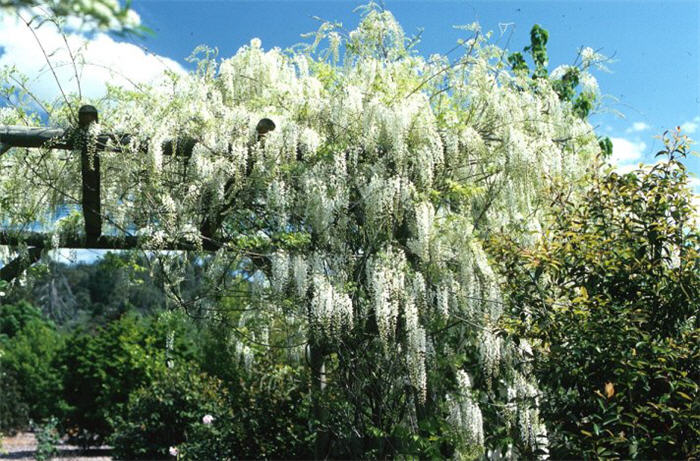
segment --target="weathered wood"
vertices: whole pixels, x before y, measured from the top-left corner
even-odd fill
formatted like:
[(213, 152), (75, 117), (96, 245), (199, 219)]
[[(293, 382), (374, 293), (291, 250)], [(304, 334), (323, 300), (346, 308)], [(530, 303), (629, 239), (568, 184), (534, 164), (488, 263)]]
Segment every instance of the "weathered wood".
[[(16, 126), (0, 126), (0, 156), (12, 147), (36, 148), (45, 147), (43, 148), (74, 150), (76, 146), (76, 133), (72, 129), (39, 128)], [(129, 149), (134, 140), (134, 136), (127, 134), (100, 133), (96, 136), (95, 149), (99, 152), (105, 151), (116, 152), (122, 152)], [(187, 157), (191, 156), (196, 140), (187, 137), (162, 142), (163, 155), (169, 156), (173, 155)], [(137, 150), (142, 153), (148, 153), (148, 143), (142, 141)]]
[(68, 149), (72, 148), (72, 144), (66, 135), (66, 130), (62, 129), (48, 128), (35, 128), (16, 126), (0, 126), (0, 154), (11, 147), (19, 147), (36, 148), (44, 146), (62, 149)]
[[(71, 129), (16, 126), (0, 126), (0, 156), (12, 147), (61, 149), (72, 150), (76, 148), (76, 132)], [(95, 147), (97, 151), (122, 152), (129, 149), (135, 137), (129, 134), (100, 133), (96, 137)], [(164, 141), (161, 146), (164, 155), (171, 156), (191, 157), (195, 145), (197, 140), (188, 136), (184, 136)], [(263, 117), (256, 126), (258, 140), (262, 140), (267, 133), (275, 129), (275, 123), (271, 120)], [(142, 140), (137, 149), (141, 153), (148, 153), (148, 142)]]
[[(96, 240), (88, 241), (85, 236), (77, 235), (73, 236), (63, 236), (57, 248), (74, 249), (130, 250), (139, 249), (145, 250), (184, 251), (195, 251), (199, 250), (210, 251), (215, 251), (221, 248), (221, 243), (210, 241), (204, 243), (200, 246), (190, 241), (182, 240), (154, 246), (147, 245), (148, 238), (135, 236), (124, 236), (102, 235)], [(15, 246), (25, 245), (30, 247), (51, 248), (50, 234), (38, 232), (26, 232), (0, 231), (0, 245)]]
[(80, 135), (82, 139), (81, 148), (82, 203), (82, 207), (85, 227), (86, 238), (88, 242), (95, 242), (101, 236), (102, 218), (101, 214), (100, 159), (99, 153), (96, 150), (92, 151), (89, 141), (89, 130), (92, 124), (98, 123), (98, 113), (95, 107), (86, 105), (79, 108), (79, 121)]
[(40, 247), (30, 247), (25, 254), (23, 254), (15, 258), (0, 268), (0, 279), (9, 282), (21, 275), (24, 271), (39, 260), (41, 256), (42, 248)]

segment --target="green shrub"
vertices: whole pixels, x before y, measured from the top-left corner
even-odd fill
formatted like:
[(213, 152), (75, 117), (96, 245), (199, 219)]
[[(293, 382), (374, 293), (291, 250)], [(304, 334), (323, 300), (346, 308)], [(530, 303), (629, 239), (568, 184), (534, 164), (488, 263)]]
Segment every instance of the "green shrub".
[(312, 458), (315, 438), (310, 422), (312, 417), (309, 370), (300, 365), (293, 366), (284, 364), (269, 357), (260, 357), (248, 374), (244, 372), (236, 390), (231, 391), (231, 406), (235, 409), (231, 424), (232, 429), (226, 432), (231, 438), (226, 442), (240, 458), (249, 459), (272, 458)]
[[(192, 360), (176, 359), (174, 369), (158, 369), (156, 381), (132, 393), (125, 412), (116, 419), (114, 435), (111, 439), (117, 457), (130, 459), (167, 457), (170, 447), (177, 447), (180, 459), (209, 459), (312, 458), (315, 436), (310, 426), (311, 406), (308, 371), (303, 364), (287, 365), (284, 359), (273, 352), (259, 356), (254, 366), (246, 370), (224, 331), (210, 325), (201, 332), (202, 341), (199, 365)], [(209, 425), (201, 420), (206, 414), (215, 418)]]
[(110, 420), (118, 414), (126, 403), (132, 391), (150, 382), (154, 367), (164, 366), (163, 353), (152, 344), (153, 340), (147, 334), (148, 322), (136, 316), (126, 315), (91, 334), (80, 331), (75, 331), (67, 341), (62, 361), (67, 371), (64, 382), (64, 395), (69, 408), (64, 422), (73, 440), (84, 446), (100, 445), (112, 432)]
[(0, 341), (11, 339), (21, 332), (30, 322), (42, 322), (43, 318), (40, 310), (25, 301), (21, 301), (15, 304), (0, 304)]
[[(171, 368), (158, 370), (157, 377), (149, 386), (138, 389), (131, 394), (124, 414), (116, 417), (115, 430), (111, 440), (117, 457), (123, 459), (156, 459), (169, 457), (169, 447), (177, 447), (183, 456), (192, 459), (223, 459), (232, 457), (231, 448), (224, 443), (229, 437), (221, 431), (219, 422), (225, 422), (231, 419), (232, 411), (228, 404), (228, 394), (221, 381), (202, 372), (192, 364)], [(202, 420), (205, 415), (210, 415), (215, 419), (211, 424), (205, 424)]]
[(228, 389), (230, 407), (234, 409), (231, 421), (217, 421), (218, 425), (225, 425), (229, 428), (222, 431), (229, 438), (226, 442), (236, 456), (245, 459), (276, 458), (313, 458), (315, 435), (311, 425), (312, 411), (309, 368), (303, 363), (295, 362), (284, 349), (261, 350), (256, 353), (255, 363), (247, 367), (230, 336), (230, 328), (223, 324), (212, 324), (203, 329), (201, 336), (201, 366), (208, 374), (216, 376), (224, 382)]
[(37, 442), (37, 448), (34, 455), (36, 461), (43, 461), (51, 459), (57, 456), (58, 452), (57, 446), (60, 442), (60, 438), (58, 430), (58, 419), (54, 417), (50, 417), (44, 424), (34, 428)]
[(551, 221), (541, 241), (528, 248), (502, 234), (492, 240), (491, 251), (500, 268), (512, 313), (504, 329), (526, 338), (535, 346), (533, 363), (542, 391), (542, 411), (550, 429), (551, 454), (555, 457), (683, 459), (700, 457), (700, 316), (700, 235), (693, 221), (693, 206), (684, 165), (677, 160), (688, 151), (687, 139), (678, 135), (666, 140), (668, 160), (649, 168), (621, 176), (616, 173), (590, 176), (590, 185), (577, 201), (562, 194), (550, 214)]
[[(21, 387), (18, 383), (14, 372), (3, 368), (0, 360), (0, 401), (0, 433), (14, 434), (18, 430), (28, 427), (29, 417), (29, 408), (27, 402), (24, 401), (20, 391)], [(0, 355), (4, 354), (0, 348)]]
[(42, 420), (60, 412), (63, 407), (61, 397), (61, 372), (55, 360), (62, 347), (62, 337), (56, 332), (52, 323), (44, 320), (39, 309), (24, 301), (13, 304), (0, 305), (0, 397), (0, 430), (11, 433), (27, 428), (30, 418)]
[[(0, 343), (3, 353), (0, 359), (0, 373), (2, 373), (2, 386), (10, 395), (15, 394), (15, 398), (2, 399), (10, 402), (1, 406), (7, 407), (8, 419), (19, 430), (26, 421), (24, 411), (26, 405), (26, 416), (37, 421), (43, 421), (51, 416), (63, 414), (64, 406), (62, 395), (62, 370), (56, 359), (63, 348), (63, 338), (46, 321), (31, 319), (12, 338)], [(11, 426), (4, 422), (1, 426)]]

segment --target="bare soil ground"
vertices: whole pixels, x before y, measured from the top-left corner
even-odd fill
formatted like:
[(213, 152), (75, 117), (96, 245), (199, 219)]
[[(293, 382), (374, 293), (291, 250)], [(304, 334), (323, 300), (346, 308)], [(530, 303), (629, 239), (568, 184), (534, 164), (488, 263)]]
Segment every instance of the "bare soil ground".
[[(30, 461), (34, 460), (34, 454), (37, 444), (33, 433), (20, 433), (15, 436), (3, 438), (0, 450), (0, 460), (15, 460)], [(111, 461), (110, 451), (108, 447), (101, 447), (97, 449), (92, 449), (86, 452), (75, 446), (62, 443), (58, 446), (58, 457), (54, 459), (78, 461)]]

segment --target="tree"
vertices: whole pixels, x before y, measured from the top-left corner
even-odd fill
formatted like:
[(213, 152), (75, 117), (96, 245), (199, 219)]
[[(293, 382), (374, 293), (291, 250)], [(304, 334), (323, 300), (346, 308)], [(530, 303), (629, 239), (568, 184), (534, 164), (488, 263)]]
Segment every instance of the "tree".
[[(504, 51), (492, 46), (476, 24), (466, 28), (472, 37), (461, 43), (465, 55), (451, 63), (445, 56), (419, 57), (390, 12), (369, 4), (357, 29), (347, 33), (335, 24), (323, 23), (310, 45), (293, 50), (264, 50), (256, 38), (231, 58), (218, 61), (211, 50), (201, 49), (192, 56), (198, 71), (186, 76), (170, 75), (169, 85), (133, 91), (113, 87), (100, 103), (101, 121), (87, 128), (86, 158), (100, 159), (102, 235), (154, 252), (150, 264), (163, 271), (169, 300), (189, 312), (209, 312), (226, 305), (245, 306), (231, 327), (243, 349), (254, 355), (270, 347), (290, 350), (290, 355), (307, 361), (316, 377), (317, 456), (388, 456), (399, 454), (479, 456), (485, 449), (502, 450), (513, 444), (525, 456), (546, 446), (546, 431), (538, 416), (536, 384), (521, 365), (524, 352), (498, 335), (502, 304), (497, 282), (479, 238), (493, 228), (538, 228), (541, 205), (549, 199), (548, 187), (554, 178), (577, 178), (600, 149), (590, 125), (555, 90), (553, 80), (509, 72)], [(22, 240), (24, 233), (6, 233), (4, 241), (53, 248), (91, 242), (68, 217), (54, 223), (48, 211), (80, 207), (81, 173), (72, 157), (46, 148), (17, 150), (0, 157), (3, 169), (0, 217), (9, 229), (28, 229), (40, 223), (53, 231), (51, 240)], [(97, 152), (95, 140), (99, 131), (134, 134), (114, 152)], [(188, 295), (187, 258), (172, 249), (187, 250), (198, 260), (200, 291)], [(70, 107), (54, 111), (55, 122), (70, 126)], [(255, 129), (264, 117), (276, 127), (263, 133)]]
[[(57, 357), (62, 349), (62, 339), (51, 323), (44, 320), (36, 309), (21, 302), (16, 306), (4, 306), (0, 315), (10, 323), (4, 323), (5, 334), (0, 334), (0, 387), (17, 400), (5, 402), (2, 409), (2, 416), (9, 419), (0, 425), (2, 429), (16, 429), (26, 424), (25, 415), (34, 420), (39, 421), (61, 412), (64, 406), (61, 397), (62, 385), (62, 373), (57, 363)], [(12, 422), (17, 426), (11, 427)]]
[(530, 341), (533, 350), (532, 363), (542, 390), (542, 412), (549, 423), (552, 454), (557, 457), (696, 458), (700, 441), (698, 384), (700, 379), (700, 324), (697, 317), (700, 306), (700, 236), (685, 167), (680, 161), (689, 151), (688, 139), (675, 132), (664, 140), (667, 148), (658, 154), (667, 157), (653, 166), (623, 175), (613, 172), (603, 175), (592, 173), (586, 178), (587, 186), (581, 194), (559, 193), (545, 225), (546, 232), (530, 246), (500, 233), (494, 236), (490, 247), (495, 264), (501, 274), (510, 312), (503, 320), (505, 331)]

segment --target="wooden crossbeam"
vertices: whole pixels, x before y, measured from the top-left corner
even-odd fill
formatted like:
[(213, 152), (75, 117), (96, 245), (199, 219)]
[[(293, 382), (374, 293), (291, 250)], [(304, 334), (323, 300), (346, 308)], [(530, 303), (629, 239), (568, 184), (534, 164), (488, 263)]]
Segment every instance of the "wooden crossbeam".
[[(16, 126), (0, 126), (0, 156), (13, 147), (62, 149), (69, 150), (76, 150), (76, 134), (74, 130), (70, 129), (44, 128)], [(127, 134), (100, 133), (95, 138), (95, 149), (99, 152), (105, 151), (116, 152), (124, 152), (132, 143), (134, 136)], [(190, 157), (197, 140), (187, 137), (183, 137), (164, 141), (162, 145), (163, 154), (167, 156), (172, 155), (186, 157)], [(141, 142), (137, 150), (142, 153), (148, 153), (148, 142)]]
[(51, 146), (60, 149), (72, 149), (72, 144), (66, 135), (68, 130), (47, 128), (34, 128), (15, 126), (0, 126), (0, 154), (4, 153), (12, 147), (17, 147), (36, 148), (46, 146)]
[[(213, 241), (203, 242), (201, 246), (187, 240), (168, 242), (154, 246), (147, 245), (148, 238), (133, 236), (100, 235), (97, 239), (89, 240), (84, 236), (75, 235), (71, 236), (62, 236), (59, 248), (72, 249), (130, 250), (139, 249), (143, 250), (185, 251), (217, 251), (223, 246), (219, 243)], [(25, 245), (30, 247), (45, 248), (51, 248), (51, 234), (39, 232), (26, 232), (0, 231), (0, 245), (15, 246)]]
[[(203, 242), (201, 246), (185, 240), (170, 242), (156, 246), (149, 246), (145, 238), (133, 236), (109, 236), (101, 235), (97, 238), (90, 239), (82, 236), (68, 236), (61, 239), (60, 248), (69, 249), (127, 250), (133, 250), (138, 249), (146, 251), (205, 251), (212, 252), (220, 249), (222, 244), (210, 240)], [(0, 280), (11, 281), (20, 275), (28, 268), (39, 260), (44, 249), (50, 248), (51, 235), (39, 232), (22, 232), (0, 231), (0, 245), (5, 245), (13, 247), (28, 246), (27, 252), (11, 260), (0, 269)]]

